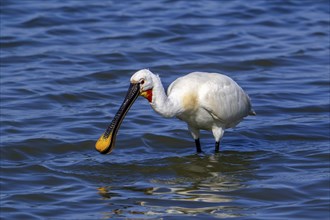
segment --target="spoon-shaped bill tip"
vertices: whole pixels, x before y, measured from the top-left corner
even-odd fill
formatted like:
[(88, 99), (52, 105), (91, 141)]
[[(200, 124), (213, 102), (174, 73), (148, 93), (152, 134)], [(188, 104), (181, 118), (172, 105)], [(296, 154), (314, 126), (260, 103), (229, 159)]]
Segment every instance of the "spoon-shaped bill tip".
[(111, 153), (112, 149), (113, 149), (112, 142), (112, 133), (109, 134), (111, 135), (105, 136), (105, 134), (102, 134), (98, 140), (97, 141), (95, 145), (96, 150), (103, 154), (110, 153)]

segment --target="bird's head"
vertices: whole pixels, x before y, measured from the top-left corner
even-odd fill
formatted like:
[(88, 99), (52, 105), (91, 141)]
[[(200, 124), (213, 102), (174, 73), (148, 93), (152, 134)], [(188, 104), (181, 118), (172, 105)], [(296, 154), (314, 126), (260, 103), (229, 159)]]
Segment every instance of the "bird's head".
[(153, 73), (150, 71), (146, 69), (143, 69), (133, 74), (130, 80), (131, 84), (139, 84), (140, 88), (140, 95), (146, 98), (150, 102), (152, 102), (152, 98), (153, 80)]
[(95, 146), (97, 151), (103, 154), (111, 153), (115, 145), (115, 141), (116, 135), (123, 120), (128, 111), (132, 105), (139, 95), (143, 96), (150, 102), (152, 102), (153, 77), (153, 73), (146, 69), (144, 69), (137, 72), (131, 77), (130, 82), (130, 86), (128, 90), (125, 98), (122, 104), (116, 114), (111, 123), (106, 130), (97, 141)]

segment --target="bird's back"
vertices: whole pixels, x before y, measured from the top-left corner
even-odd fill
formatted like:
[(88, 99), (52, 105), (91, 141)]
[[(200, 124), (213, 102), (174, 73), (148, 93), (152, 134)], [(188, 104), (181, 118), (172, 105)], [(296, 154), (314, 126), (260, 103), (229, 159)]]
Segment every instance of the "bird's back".
[(201, 114), (208, 114), (219, 123), (221, 123), (225, 128), (233, 127), (241, 121), (244, 117), (248, 115), (251, 110), (251, 106), (249, 98), (238, 84), (229, 77), (221, 74), (216, 73), (194, 72), (177, 79), (168, 87), (168, 96), (181, 101), (184, 111), (191, 112), (189, 113), (197, 112)]

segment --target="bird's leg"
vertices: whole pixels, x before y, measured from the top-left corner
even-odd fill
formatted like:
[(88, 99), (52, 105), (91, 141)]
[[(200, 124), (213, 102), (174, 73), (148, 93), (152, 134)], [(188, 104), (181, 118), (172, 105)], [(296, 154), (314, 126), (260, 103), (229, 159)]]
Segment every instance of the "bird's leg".
[(196, 149), (197, 153), (202, 153), (200, 142), (200, 140), (198, 137), (196, 140), (195, 138)]
[(218, 153), (220, 149), (220, 141), (224, 133), (224, 129), (220, 126), (216, 126), (212, 128), (212, 132), (214, 136), (216, 142), (215, 143), (215, 153)]
[(215, 153), (218, 153), (220, 149), (220, 141), (218, 142), (217, 140), (215, 143)]
[(197, 153), (202, 153), (200, 142), (199, 135), (200, 137), (200, 133), (199, 129), (195, 128), (196, 127), (190, 126), (188, 123), (188, 129), (190, 130), (191, 134), (195, 141), (196, 149)]

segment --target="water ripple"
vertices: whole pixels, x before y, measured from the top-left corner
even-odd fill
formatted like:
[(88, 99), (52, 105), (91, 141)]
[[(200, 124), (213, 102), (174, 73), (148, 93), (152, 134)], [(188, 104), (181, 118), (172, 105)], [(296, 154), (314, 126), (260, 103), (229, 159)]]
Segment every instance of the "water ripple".
[[(329, 5), (327, 1), (305, 2), (294, 0), (278, 3), (266, 1), (178, 1), (170, 0), (121, 2), (117, 1), (69, 2), (14, 1), (2, 0), (1, 5), (0, 63), (1, 83), (0, 195), (1, 217), (5, 219), (108, 219), (112, 218), (143, 219), (192, 219), (232, 218), (247, 219), (303, 219), (328, 218), (329, 208), (329, 84)], [(193, 71), (223, 72), (236, 80), (251, 97), (257, 117), (249, 117), (233, 130), (228, 130), (221, 144), (221, 153), (213, 154), (213, 136), (208, 132), (202, 132), (201, 142), (205, 153), (196, 156), (194, 143), (184, 123), (175, 119), (165, 119), (153, 112), (146, 100), (139, 98), (130, 110), (118, 134), (116, 150), (110, 155), (100, 155), (94, 149), (95, 141), (113, 117), (127, 91), (131, 74), (142, 68), (148, 68), (160, 75), (166, 88), (176, 78)]]

